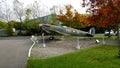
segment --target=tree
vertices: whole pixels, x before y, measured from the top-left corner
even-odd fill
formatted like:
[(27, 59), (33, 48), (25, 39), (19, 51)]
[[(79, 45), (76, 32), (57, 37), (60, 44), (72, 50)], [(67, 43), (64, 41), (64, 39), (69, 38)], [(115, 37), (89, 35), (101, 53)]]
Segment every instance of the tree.
[[(119, 33), (120, 26), (120, 0), (88, 0), (90, 1), (87, 0), (83, 0), (83, 5), (82, 3), (83, 7), (88, 6), (89, 6), (89, 7), (87, 11), (88, 12), (92, 14), (92, 16), (87, 20), (89, 20), (89, 24), (92, 25), (99, 27), (108, 27), (109, 28), (110, 27), (117, 26), (118, 32)], [(119, 47), (119, 57), (120, 55), (120, 45)], [(118, 35), (119, 41), (120, 39), (120, 34), (119, 34)]]
[(79, 12), (75, 10), (74, 13), (73, 21), (75, 28), (79, 28), (80, 26), (80, 28), (85, 27), (87, 22), (86, 19), (87, 16), (79, 13)]
[(25, 9), (23, 7), (23, 3), (17, 0), (14, 0), (13, 3), (14, 13), (15, 11), (16, 16), (20, 22), (20, 28), (19, 35), (21, 35), (21, 32), (23, 20), (25, 13)]
[(5, 29), (9, 26), (8, 25), (6, 22), (0, 21), (0, 29)]
[(42, 16), (42, 10), (40, 4), (40, 2), (36, 1), (34, 1), (32, 5), (33, 6), (30, 6), (32, 18), (34, 19), (39, 17)]
[(50, 10), (51, 11), (51, 15), (49, 19), (49, 24), (56, 25), (57, 23), (57, 18), (56, 20), (57, 15), (56, 10), (57, 10), (57, 6), (53, 6)]
[(4, 1), (0, 3), (0, 19), (4, 20), (5, 22), (6, 20), (9, 26), (10, 19), (11, 21), (13, 16), (12, 17), (13, 12), (12, 14), (12, 10), (11, 6), (6, 2), (8, 1)]
[(29, 20), (30, 19), (31, 9), (29, 8), (27, 8), (25, 12), (26, 14), (26, 18), (24, 19)]
[(15, 21), (13, 20), (11, 20), (8, 27), (8, 33), (11, 35), (13, 35), (14, 31), (13, 33), (14, 24), (15, 26)]
[[(38, 34), (39, 32), (39, 23), (37, 19), (33, 19), (35, 20), (30, 20), (26, 23), (30, 23), (25, 26), (27, 26), (27, 30), (28, 34), (31, 34), (29, 35), (34, 34)], [(25, 24), (25, 23), (24, 22), (24, 24)]]
[(49, 19), (49, 24), (55, 25), (57, 21), (56, 16), (56, 14), (51, 14), (50, 18)]
[(66, 13), (63, 13), (62, 9), (61, 11), (60, 9), (60, 15), (58, 15), (57, 20), (61, 21), (61, 23), (62, 21), (64, 25), (65, 24), (71, 27), (72, 27), (73, 18), (73, 14), (72, 7), (71, 5), (67, 5), (65, 6), (66, 8)]
[(62, 23), (63, 21), (63, 25), (64, 24), (71, 27), (76, 28), (80, 28), (85, 25), (85, 20), (84, 22), (85, 15), (80, 14), (80, 13), (75, 10), (74, 11), (71, 5), (64, 6), (66, 7), (66, 12), (65, 13), (61, 10), (60, 9), (60, 14), (58, 15), (57, 20), (61, 21)]
[(91, 0), (88, 2), (85, 0), (83, 0), (83, 6), (90, 6), (87, 11), (88, 12), (92, 14), (92, 15), (88, 20), (90, 21), (89, 24), (100, 27), (110, 27), (115, 26), (120, 24), (120, 4), (119, 6), (120, 2), (119, 0)]
[[(120, 2), (119, 0), (91, 0), (87, 2), (86, 0), (83, 0), (83, 6), (90, 6), (87, 11), (88, 12), (92, 14), (92, 16), (87, 20), (89, 20), (89, 24), (92, 25), (99, 27), (105, 27), (111, 29), (112, 27), (120, 25), (120, 4), (119, 6)], [(118, 26), (117, 29), (119, 28)], [(119, 31), (118, 32), (119, 34)], [(120, 37), (119, 38), (120, 40)]]
[(25, 17), (23, 24), (22, 23), (23, 30), (27, 30), (28, 28), (28, 26), (26, 25), (31, 24), (29, 22), (31, 13), (31, 9), (29, 8), (28, 7), (25, 11), (26, 16)]
[[(40, 2), (40, 1), (34, 1), (34, 2), (28, 5), (27, 6), (29, 7), (29, 9), (31, 9), (31, 15), (30, 15), (32, 19), (39, 19), (38, 21), (39, 21), (40, 23), (46, 23), (46, 21), (44, 19), (40, 19), (40, 18), (48, 16), (50, 14), (50, 11), (48, 7)], [(48, 22), (48, 21), (47, 21)]]

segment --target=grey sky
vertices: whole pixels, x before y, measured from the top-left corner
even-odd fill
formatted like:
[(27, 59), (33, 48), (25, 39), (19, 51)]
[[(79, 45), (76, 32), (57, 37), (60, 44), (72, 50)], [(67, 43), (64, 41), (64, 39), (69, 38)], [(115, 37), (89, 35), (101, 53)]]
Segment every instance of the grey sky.
[[(57, 9), (56, 13), (59, 13), (59, 8), (63, 7), (62, 8), (64, 7), (62, 6), (68, 5), (72, 5), (74, 9), (75, 9), (81, 13), (81, 14), (85, 14), (86, 13), (85, 10), (86, 12), (85, 8), (81, 7), (82, 0), (20, 0), (18, 1), (23, 2), (24, 6), (31, 5), (33, 2), (38, 1), (40, 2), (40, 5), (42, 5), (42, 9), (43, 8), (41, 13), (42, 15), (41, 16), (49, 15), (51, 13), (50, 8), (52, 8), (54, 6), (58, 6), (58, 11)], [(9, 7), (13, 4), (12, 1), (14, 0), (4, 0), (2, 1), (6, 1), (9, 6)], [(0, 1), (1, 3), (1, 0)], [(4, 7), (3, 8), (4, 10)], [(27, 8), (27, 7), (26, 6), (26, 8)], [(15, 17), (14, 16), (14, 18), (15, 18)]]
[[(67, 5), (71, 4), (73, 7), (75, 9), (81, 13), (85, 13), (86, 9), (81, 7), (82, 0), (18, 0), (22, 2), (26, 5), (28, 5), (29, 4), (34, 2), (32, 1), (39, 1), (49, 8), (51, 8), (55, 5), (60, 6)], [(10, 3), (11, 3), (12, 0), (6, 0)]]

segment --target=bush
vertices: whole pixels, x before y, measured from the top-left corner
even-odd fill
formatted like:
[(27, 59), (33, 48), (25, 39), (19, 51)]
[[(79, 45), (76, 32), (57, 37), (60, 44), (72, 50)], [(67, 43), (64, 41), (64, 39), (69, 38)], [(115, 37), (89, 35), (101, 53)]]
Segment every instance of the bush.
[(14, 29), (15, 20), (14, 22), (13, 20), (9, 22), (8, 30), (8, 34), (13, 35), (15, 35), (15, 32), (13, 32), (13, 27)]
[(9, 25), (5, 22), (0, 21), (0, 29), (6, 29), (8, 26)]

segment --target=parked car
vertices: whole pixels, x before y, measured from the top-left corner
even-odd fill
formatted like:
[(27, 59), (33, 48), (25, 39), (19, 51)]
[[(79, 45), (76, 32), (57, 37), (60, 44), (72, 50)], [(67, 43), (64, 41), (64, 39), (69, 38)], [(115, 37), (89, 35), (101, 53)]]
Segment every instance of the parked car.
[(120, 32), (120, 27), (119, 29), (119, 34)]
[[(119, 29), (119, 35), (120, 33), (120, 27)], [(116, 34), (117, 33), (116, 35), (118, 34), (116, 30)]]
[(110, 30), (110, 34), (108, 30), (106, 30), (104, 34), (106, 36), (113, 36), (117, 34), (117, 33), (112, 30)]
[(0, 29), (0, 36), (9, 36), (8, 31), (9, 30), (4, 29)]

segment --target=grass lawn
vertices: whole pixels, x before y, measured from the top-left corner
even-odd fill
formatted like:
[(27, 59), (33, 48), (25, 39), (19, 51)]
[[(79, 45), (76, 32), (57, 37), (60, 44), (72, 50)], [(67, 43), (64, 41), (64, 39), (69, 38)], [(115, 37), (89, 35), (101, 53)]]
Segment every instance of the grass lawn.
[(114, 39), (112, 38), (117, 39), (117, 36), (110, 36), (112, 37), (104, 36), (95, 36), (92, 38), (102, 39), (104, 37), (106, 39)]
[[(91, 37), (87, 37), (75, 36), (63, 36), (66, 38), (78, 38), (76, 37), (83, 38), (92, 38), (99, 39), (103, 39), (103, 37), (106, 39), (114, 39), (112, 38), (117, 39), (117, 36), (110, 36), (112, 37), (104, 36), (97, 36)], [(60, 37), (61, 37), (61, 36), (60, 35)]]
[(89, 48), (81, 50), (67, 54), (65, 54), (60, 56), (44, 59), (34, 59), (30, 58), (28, 61), (27, 66), (27, 68), (119, 68), (120, 66), (120, 58), (117, 57), (118, 48), (117, 46), (109, 45), (100, 45), (96, 46)]

